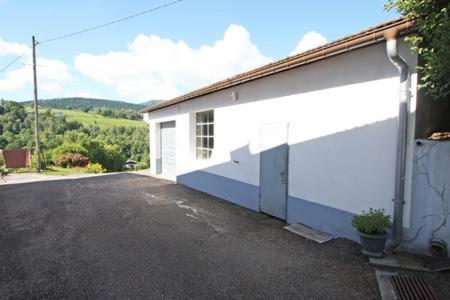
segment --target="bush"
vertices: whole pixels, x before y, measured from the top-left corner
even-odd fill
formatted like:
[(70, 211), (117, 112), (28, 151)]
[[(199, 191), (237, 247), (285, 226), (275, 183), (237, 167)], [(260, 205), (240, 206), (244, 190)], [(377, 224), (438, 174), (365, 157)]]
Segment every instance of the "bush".
[(117, 172), (121, 171), (124, 163), (125, 163), (126, 159), (123, 153), (117, 145), (106, 145), (105, 147), (104, 145), (105, 153), (105, 157), (101, 164), (106, 168), (108, 172)]
[(376, 209), (370, 208), (368, 212), (363, 211), (361, 215), (353, 217), (352, 221), (352, 225), (359, 231), (363, 233), (370, 234), (374, 234), (376, 235), (383, 234), (385, 229), (391, 225), (391, 219), (390, 215), (385, 214), (385, 209)]
[(61, 155), (69, 153), (75, 154), (76, 153), (85, 156), (87, 155), (87, 151), (84, 147), (79, 144), (75, 143), (65, 143), (51, 151), (53, 152), (51, 153), (52, 160), (55, 164)]
[(4, 136), (0, 135), (0, 149), (5, 149), (8, 145), (8, 141)]
[(150, 168), (148, 167), (150, 166), (146, 163), (144, 162), (140, 162), (136, 164), (133, 169), (136, 170), (142, 170)]
[[(31, 159), (31, 163), (29, 168), (26, 168), (32, 172), (36, 171), (37, 169), (37, 158), (35, 154), (32, 154)], [(43, 170), (47, 169), (47, 156), (43, 153), (41, 151), (41, 167)]]
[(93, 163), (97, 163), (101, 164), (103, 168), (107, 170), (107, 172), (112, 172), (121, 171), (124, 164), (126, 160), (125, 156), (123, 152), (118, 145), (108, 145), (102, 142), (94, 140), (84, 141), (83, 146), (87, 151), (89, 159)]
[(101, 142), (94, 140), (86, 140), (82, 142), (82, 146), (87, 150), (87, 155), (92, 163), (99, 163), (103, 165), (103, 163), (105, 160), (107, 155), (104, 144)]
[(103, 168), (101, 164), (97, 163), (90, 163), (87, 165), (87, 169), (89, 173), (93, 173), (97, 174), (106, 172), (107, 170)]
[(2, 165), (3, 167), (5, 163), (4, 160), (3, 156), (0, 152), (0, 168)]
[(79, 153), (64, 153), (66, 154), (61, 154), (54, 162), (56, 166), (64, 167), (65, 168), (70, 167), (68, 168), (75, 167), (85, 167), (89, 164), (89, 159), (85, 156)]
[(150, 159), (148, 151), (147, 153), (144, 153), (142, 154), (140, 162), (146, 163), (148, 166), (149, 168), (150, 164)]
[(5, 167), (4, 166), (0, 166), (0, 179), (4, 180), (5, 177), (9, 174), (9, 170)]

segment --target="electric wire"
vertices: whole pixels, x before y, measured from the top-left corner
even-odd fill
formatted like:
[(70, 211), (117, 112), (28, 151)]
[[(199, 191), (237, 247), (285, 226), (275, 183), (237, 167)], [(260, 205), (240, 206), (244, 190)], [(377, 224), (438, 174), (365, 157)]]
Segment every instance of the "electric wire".
[(27, 50), (23, 52), (23, 53), (19, 55), (11, 61), (1, 69), (0, 68), (0, 73), (1, 73), (7, 69), (12, 65), (15, 63), (21, 58), (27, 54), (30, 50), (31, 49), (27, 49)]
[(42, 44), (70, 37), (81, 34), (101, 28), (122, 22), (126, 21), (133, 18), (158, 10), (174, 5), (181, 2), (186, 1), (184, 0), (175, 0), (159, 6), (128, 16), (105, 23), (91, 27), (78, 31), (48, 39), (38, 42), (38, 44)]
[[(36, 45), (41, 44), (47, 43), (78, 35), (91, 31), (105, 27), (115, 24), (120, 23), (139, 16), (152, 12), (174, 5), (186, 0), (175, 0), (153, 8), (131, 15), (102, 24), (86, 28), (82, 30), (62, 35), (36, 42)], [(7, 69), (21, 58), (31, 50), (29, 49), (23, 53), (15, 58), (6, 65), (0, 70), (0, 74)]]

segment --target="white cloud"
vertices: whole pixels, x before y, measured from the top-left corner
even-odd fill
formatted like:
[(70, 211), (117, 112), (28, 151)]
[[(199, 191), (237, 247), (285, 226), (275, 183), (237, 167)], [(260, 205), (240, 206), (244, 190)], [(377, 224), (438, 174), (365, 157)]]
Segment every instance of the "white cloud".
[(47, 93), (51, 95), (61, 95), (61, 94), (64, 90), (62, 86), (56, 83), (52, 82), (47, 82), (40, 85), (40, 91), (46, 92)]
[(291, 56), (314, 48), (323, 45), (327, 42), (327, 39), (322, 35), (321, 34), (314, 31), (309, 31), (311, 32), (306, 33), (303, 37), (298, 43), (295, 49), (295, 50), (290, 53)]
[(95, 98), (100, 99), (105, 98), (99, 94), (96, 93), (89, 90), (66, 90), (63, 94), (64, 97), (72, 97), (91, 98)]
[(0, 56), (11, 55), (20, 55), (24, 53), (25, 51), (29, 50), (29, 47), (23, 44), (22, 44), (11, 42), (6, 41), (1, 38), (0, 39)]
[(223, 38), (210, 45), (204, 45), (196, 49), (191, 48), (183, 41), (175, 42), (169, 39), (163, 39), (156, 35), (149, 35), (139, 34), (130, 45), (127, 51), (111, 51), (103, 55), (96, 55), (85, 53), (79, 54), (75, 60), (75, 66), (84, 75), (115, 88), (118, 94), (130, 99), (167, 99), (178, 95), (183, 92), (207, 84), (270, 62), (271, 59), (261, 54), (257, 47), (251, 42), (249, 33), (244, 27), (237, 25), (231, 25), (226, 31)]
[[(59, 60), (55, 59), (42, 58), (38, 57), (37, 60), (37, 68), (38, 86), (39, 90), (49, 95), (58, 96), (64, 91), (63, 84), (72, 79), (66, 64)], [(31, 89), (33, 80), (32, 71), (32, 61), (30, 53), (28, 53), (14, 65), (10, 67), (12, 70), (6, 71), (2, 77), (0, 77), (0, 91), (11, 92), (17, 92), (22, 91), (25, 89)], [(5, 56), (20, 55), (29, 48), (25, 45), (6, 41), (0, 38), (0, 56)], [(19, 68), (13, 69), (13, 68), (19, 64)]]

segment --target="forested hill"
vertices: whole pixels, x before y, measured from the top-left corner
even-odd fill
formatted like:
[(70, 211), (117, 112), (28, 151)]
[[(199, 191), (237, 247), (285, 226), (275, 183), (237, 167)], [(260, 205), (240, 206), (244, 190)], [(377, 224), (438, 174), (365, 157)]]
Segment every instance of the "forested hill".
[[(86, 98), (78, 97), (72, 97), (70, 98), (59, 98), (51, 99), (39, 100), (40, 107), (50, 108), (57, 109), (69, 109), (82, 110), (96, 108), (122, 109), (135, 110), (140, 110), (148, 106), (156, 104), (160, 102), (159, 100), (151, 100), (141, 104), (135, 104), (122, 101), (109, 100), (105, 99)], [(28, 101), (21, 104), (27, 105), (31, 105), (32, 101)]]
[(147, 101), (139, 104), (142, 105), (144, 106), (144, 108), (158, 104), (163, 101), (161, 100), (151, 100)]

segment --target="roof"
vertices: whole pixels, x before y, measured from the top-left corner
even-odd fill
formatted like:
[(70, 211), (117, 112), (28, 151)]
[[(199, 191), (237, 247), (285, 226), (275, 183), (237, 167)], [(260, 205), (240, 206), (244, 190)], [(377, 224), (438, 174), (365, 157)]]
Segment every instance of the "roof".
[(336, 55), (384, 41), (386, 33), (398, 32), (399, 35), (404, 35), (413, 32), (413, 22), (402, 17), (362, 31), (331, 42), (324, 45), (280, 60), (255, 69), (212, 84), (172, 99), (144, 109), (141, 111), (144, 113), (155, 111), (174, 105), (205, 95), (228, 88), (247, 82), (288, 70)]

